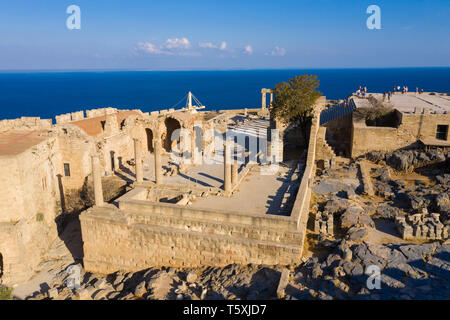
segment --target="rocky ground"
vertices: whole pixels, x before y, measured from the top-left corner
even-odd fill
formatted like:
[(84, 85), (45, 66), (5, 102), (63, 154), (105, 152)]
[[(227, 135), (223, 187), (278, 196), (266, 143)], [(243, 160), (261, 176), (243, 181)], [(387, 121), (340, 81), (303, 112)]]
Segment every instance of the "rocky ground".
[[(149, 269), (134, 273), (123, 273), (119, 272), (105, 276), (88, 273), (81, 273), (81, 288), (71, 291), (66, 284), (71, 274), (63, 270), (51, 279), (47, 292), (31, 294), (27, 299), (83, 299), (94, 300), (115, 299), (124, 300), (147, 299), (187, 299), (191, 300), (210, 299), (272, 299), (281, 298), (290, 300), (301, 299), (450, 299), (450, 243), (442, 244), (437, 242), (418, 245), (372, 245), (365, 242), (353, 244), (345, 240), (339, 241), (322, 241), (323, 248), (331, 252), (321, 257), (313, 256), (300, 265), (288, 268), (250, 265), (242, 266), (233, 264), (223, 268), (206, 268), (179, 270), (171, 268), (163, 269)], [(365, 272), (370, 265), (380, 266), (381, 280), (380, 289), (369, 289), (367, 283), (377, 284)], [(280, 285), (280, 277), (284, 271), (288, 276), (288, 282)]]
[[(448, 163), (435, 164), (412, 171), (410, 164), (404, 166), (409, 170), (396, 171), (395, 162), (388, 161), (393, 167), (385, 164), (393, 155), (383, 155), (367, 164), (369, 169), (374, 192), (373, 196), (366, 195), (357, 163), (338, 163), (333, 168), (319, 169), (314, 183), (310, 217), (308, 228), (306, 253), (299, 265), (287, 266), (231, 265), (221, 268), (208, 267), (191, 269), (152, 268), (133, 273), (118, 272), (108, 275), (85, 273), (79, 263), (81, 288), (70, 290), (67, 285), (71, 274), (66, 270), (70, 263), (60, 259), (59, 264), (47, 265), (46, 287), (24, 295), (25, 299), (117, 299), (121, 300), (148, 299), (294, 299), (450, 299), (450, 239), (422, 240), (402, 240), (394, 222), (397, 216), (414, 214), (426, 207), (429, 212), (438, 213), (441, 223), (448, 226), (450, 179)], [(314, 231), (314, 218), (317, 212), (333, 217), (333, 233), (329, 234)], [(417, 153), (409, 163), (413, 166), (418, 163), (415, 157), (422, 157)], [(76, 235), (76, 226), (68, 231)]]

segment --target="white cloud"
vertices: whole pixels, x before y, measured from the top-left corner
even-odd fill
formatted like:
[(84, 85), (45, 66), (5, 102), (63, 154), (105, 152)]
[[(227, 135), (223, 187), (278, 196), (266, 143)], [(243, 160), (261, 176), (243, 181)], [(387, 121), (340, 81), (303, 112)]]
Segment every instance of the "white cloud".
[(284, 56), (286, 53), (286, 49), (278, 47), (279, 46), (277, 46), (273, 48), (271, 52), (266, 54), (266, 55), (279, 56)]
[(179, 38), (167, 39), (163, 47), (167, 49), (188, 49), (192, 46), (191, 45), (188, 39), (184, 37), (183, 38)]
[(206, 42), (202, 43), (199, 43), (199, 47), (204, 48), (216, 49), (217, 47), (217, 46), (210, 42)]
[(152, 54), (165, 54), (158, 47), (149, 42), (139, 42), (138, 45), (137, 49), (144, 52)]
[(244, 49), (244, 53), (245, 53), (249, 55), (251, 55), (253, 53), (253, 49), (251, 45), (247, 45)]
[(193, 54), (185, 51), (191, 49), (191, 44), (187, 38), (183, 37), (184, 38), (177, 38), (167, 39), (163, 44), (158, 46), (147, 41), (145, 42), (139, 42), (136, 48), (137, 51), (139, 51), (150, 54), (169, 55), (189, 55)]
[(227, 43), (224, 41), (223, 40), (220, 46), (220, 50), (226, 50), (227, 47)]

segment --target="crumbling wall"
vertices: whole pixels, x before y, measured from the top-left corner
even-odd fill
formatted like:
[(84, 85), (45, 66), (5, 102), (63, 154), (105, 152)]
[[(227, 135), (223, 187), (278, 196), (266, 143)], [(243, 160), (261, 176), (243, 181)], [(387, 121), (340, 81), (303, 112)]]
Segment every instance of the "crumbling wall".
[(0, 132), (17, 129), (24, 130), (47, 130), (51, 129), (52, 125), (52, 119), (42, 119), (38, 117), (20, 117), (22, 118), (0, 120)]

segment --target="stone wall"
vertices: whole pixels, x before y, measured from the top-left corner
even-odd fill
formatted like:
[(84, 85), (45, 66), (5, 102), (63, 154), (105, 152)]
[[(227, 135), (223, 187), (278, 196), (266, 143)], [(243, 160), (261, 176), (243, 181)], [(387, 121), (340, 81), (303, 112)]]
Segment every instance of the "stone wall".
[(3, 262), (3, 275), (0, 281), (9, 285), (28, 280), (41, 260), (43, 254), (50, 246), (52, 242), (57, 236), (57, 229), (55, 221), (56, 213), (56, 198), (58, 194), (57, 187), (56, 170), (58, 165), (57, 144), (56, 138), (49, 138), (16, 156), (0, 156), (0, 166), (2, 170), (2, 191), (0, 195), (0, 252)]
[[(57, 137), (59, 146), (60, 162), (58, 168), (58, 174), (60, 174), (61, 184), (62, 182), (61, 188), (64, 188), (63, 193), (66, 193), (72, 190), (81, 188), (85, 182), (86, 177), (91, 171), (90, 154), (95, 151), (94, 139), (86, 134), (79, 128), (71, 125), (67, 125), (63, 127), (60, 127), (57, 133)], [(70, 176), (65, 176), (64, 169), (64, 165), (65, 163), (69, 164), (70, 172)]]
[(311, 125), (309, 141), (305, 167), (300, 185), (293, 208), (291, 215), (296, 222), (298, 230), (304, 230), (306, 236), (306, 225), (309, 213), (309, 206), (311, 194), (312, 180), (315, 175), (316, 147), (320, 120), (320, 109), (315, 112)]
[(348, 114), (336, 119), (332, 120), (323, 125), (326, 129), (325, 138), (326, 141), (333, 149), (337, 155), (348, 156), (350, 155), (351, 144), (352, 120), (352, 114)]
[(0, 132), (17, 129), (22, 130), (47, 130), (51, 129), (52, 125), (52, 119), (41, 119), (38, 117), (20, 117), (22, 118), (0, 120)]
[(331, 147), (327, 142), (325, 136), (326, 138), (326, 132), (327, 128), (322, 126), (320, 126), (317, 133), (316, 138), (316, 155), (315, 153), (316, 160), (323, 160), (328, 161), (335, 157), (336, 155), (334, 151)]
[[(107, 273), (119, 270), (136, 271), (153, 266), (189, 267), (202, 266), (223, 266), (231, 263), (280, 264), (285, 265), (298, 262), (301, 258), (301, 249), (299, 245), (302, 241), (303, 233), (297, 231), (295, 222), (288, 217), (253, 215), (214, 210), (200, 210), (174, 204), (159, 203), (123, 198), (119, 199), (120, 209), (108, 208), (92, 208), (84, 212), (80, 216), (84, 247), (84, 268), (92, 272)], [(143, 198), (135, 193), (134, 198)], [(136, 188), (130, 193), (140, 191)]]
[[(354, 158), (371, 151), (393, 151), (413, 145), (416, 141), (424, 139), (430, 141), (436, 141), (436, 133), (437, 125), (446, 125), (450, 126), (450, 114), (429, 114), (424, 113), (418, 114), (410, 114), (397, 112), (401, 124), (397, 127), (383, 127), (367, 126), (364, 120), (353, 117), (351, 156)], [(450, 133), (447, 137), (447, 142), (450, 141)]]

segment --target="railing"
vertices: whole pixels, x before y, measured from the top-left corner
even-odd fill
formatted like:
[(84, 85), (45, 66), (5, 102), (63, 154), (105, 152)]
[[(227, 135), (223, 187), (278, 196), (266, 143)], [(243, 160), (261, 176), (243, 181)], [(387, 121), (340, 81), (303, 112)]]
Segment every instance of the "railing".
[(330, 121), (340, 118), (353, 112), (356, 108), (354, 104), (352, 102), (348, 103), (345, 102), (330, 108), (326, 109), (321, 112), (320, 119), (320, 125), (322, 125)]

